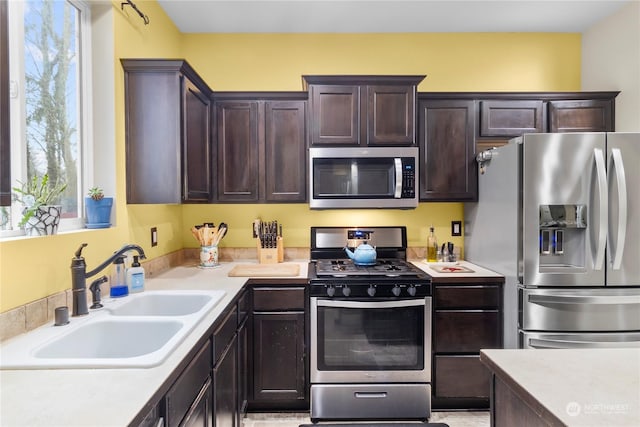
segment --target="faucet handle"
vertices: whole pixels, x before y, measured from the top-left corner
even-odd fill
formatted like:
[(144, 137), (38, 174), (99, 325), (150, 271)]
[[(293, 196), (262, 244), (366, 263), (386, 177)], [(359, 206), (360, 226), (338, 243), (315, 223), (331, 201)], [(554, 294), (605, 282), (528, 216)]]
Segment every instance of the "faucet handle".
[(77, 258), (81, 258), (81, 253), (84, 247), (88, 246), (88, 244), (86, 243), (82, 243), (80, 247), (79, 247), (75, 253), (75, 257)]

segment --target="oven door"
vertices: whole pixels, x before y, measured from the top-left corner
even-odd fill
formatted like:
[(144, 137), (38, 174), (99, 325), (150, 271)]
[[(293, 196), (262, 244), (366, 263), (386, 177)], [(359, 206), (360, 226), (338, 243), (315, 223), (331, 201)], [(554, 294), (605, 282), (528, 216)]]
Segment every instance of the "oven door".
[(317, 298), (311, 299), (311, 383), (428, 383), (431, 378), (430, 356), (431, 350), (431, 297), (399, 300), (346, 300)]

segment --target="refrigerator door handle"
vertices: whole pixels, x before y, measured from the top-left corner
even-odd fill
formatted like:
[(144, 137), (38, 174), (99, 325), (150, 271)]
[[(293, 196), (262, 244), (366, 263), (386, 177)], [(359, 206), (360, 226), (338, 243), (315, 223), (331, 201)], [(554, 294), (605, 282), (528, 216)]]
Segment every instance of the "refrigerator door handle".
[(594, 155), (598, 185), (599, 203), (599, 214), (598, 241), (594, 266), (594, 270), (601, 270), (604, 266), (605, 253), (607, 236), (607, 228), (608, 220), (607, 216), (608, 212), (607, 202), (608, 194), (605, 158), (602, 150), (598, 148), (594, 148)]
[(568, 340), (560, 339), (531, 338), (528, 343), (530, 347), (535, 348), (592, 348), (636, 348), (640, 347), (640, 342), (636, 341), (620, 342), (605, 342), (585, 341), (566, 339)]
[(544, 295), (532, 294), (528, 296), (528, 302), (535, 304), (579, 304), (602, 305), (635, 304), (640, 305), (640, 295), (622, 295), (606, 296), (602, 295), (594, 296), (566, 295)]
[(627, 225), (628, 212), (627, 199), (627, 191), (624, 166), (620, 150), (619, 148), (613, 148), (611, 151), (618, 191), (618, 223), (617, 238), (615, 248), (615, 253), (612, 258), (613, 259), (612, 268), (615, 270), (620, 270), (622, 262), (622, 257), (624, 250)]

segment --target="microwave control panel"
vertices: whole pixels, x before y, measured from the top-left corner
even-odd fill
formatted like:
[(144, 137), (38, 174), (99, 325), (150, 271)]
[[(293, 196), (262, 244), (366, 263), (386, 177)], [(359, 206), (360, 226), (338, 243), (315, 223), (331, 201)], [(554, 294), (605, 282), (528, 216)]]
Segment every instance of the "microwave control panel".
[(403, 177), (401, 198), (414, 198), (416, 194), (415, 183), (415, 160), (412, 158), (403, 158), (402, 161)]

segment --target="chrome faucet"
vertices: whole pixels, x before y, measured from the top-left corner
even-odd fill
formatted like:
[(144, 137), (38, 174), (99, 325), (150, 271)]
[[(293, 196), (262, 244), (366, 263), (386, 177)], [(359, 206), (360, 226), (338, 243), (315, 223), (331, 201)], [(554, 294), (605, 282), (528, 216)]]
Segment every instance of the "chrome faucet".
[(86, 287), (86, 279), (87, 279), (97, 274), (126, 252), (133, 250), (137, 251), (141, 259), (146, 259), (144, 251), (140, 246), (133, 244), (125, 245), (93, 270), (86, 272), (86, 265), (85, 260), (81, 253), (84, 247), (89, 244), (83, 242), (76, 252), (71, 264), (72, 286), (72, 316), (80, 316), (88, 314)]

